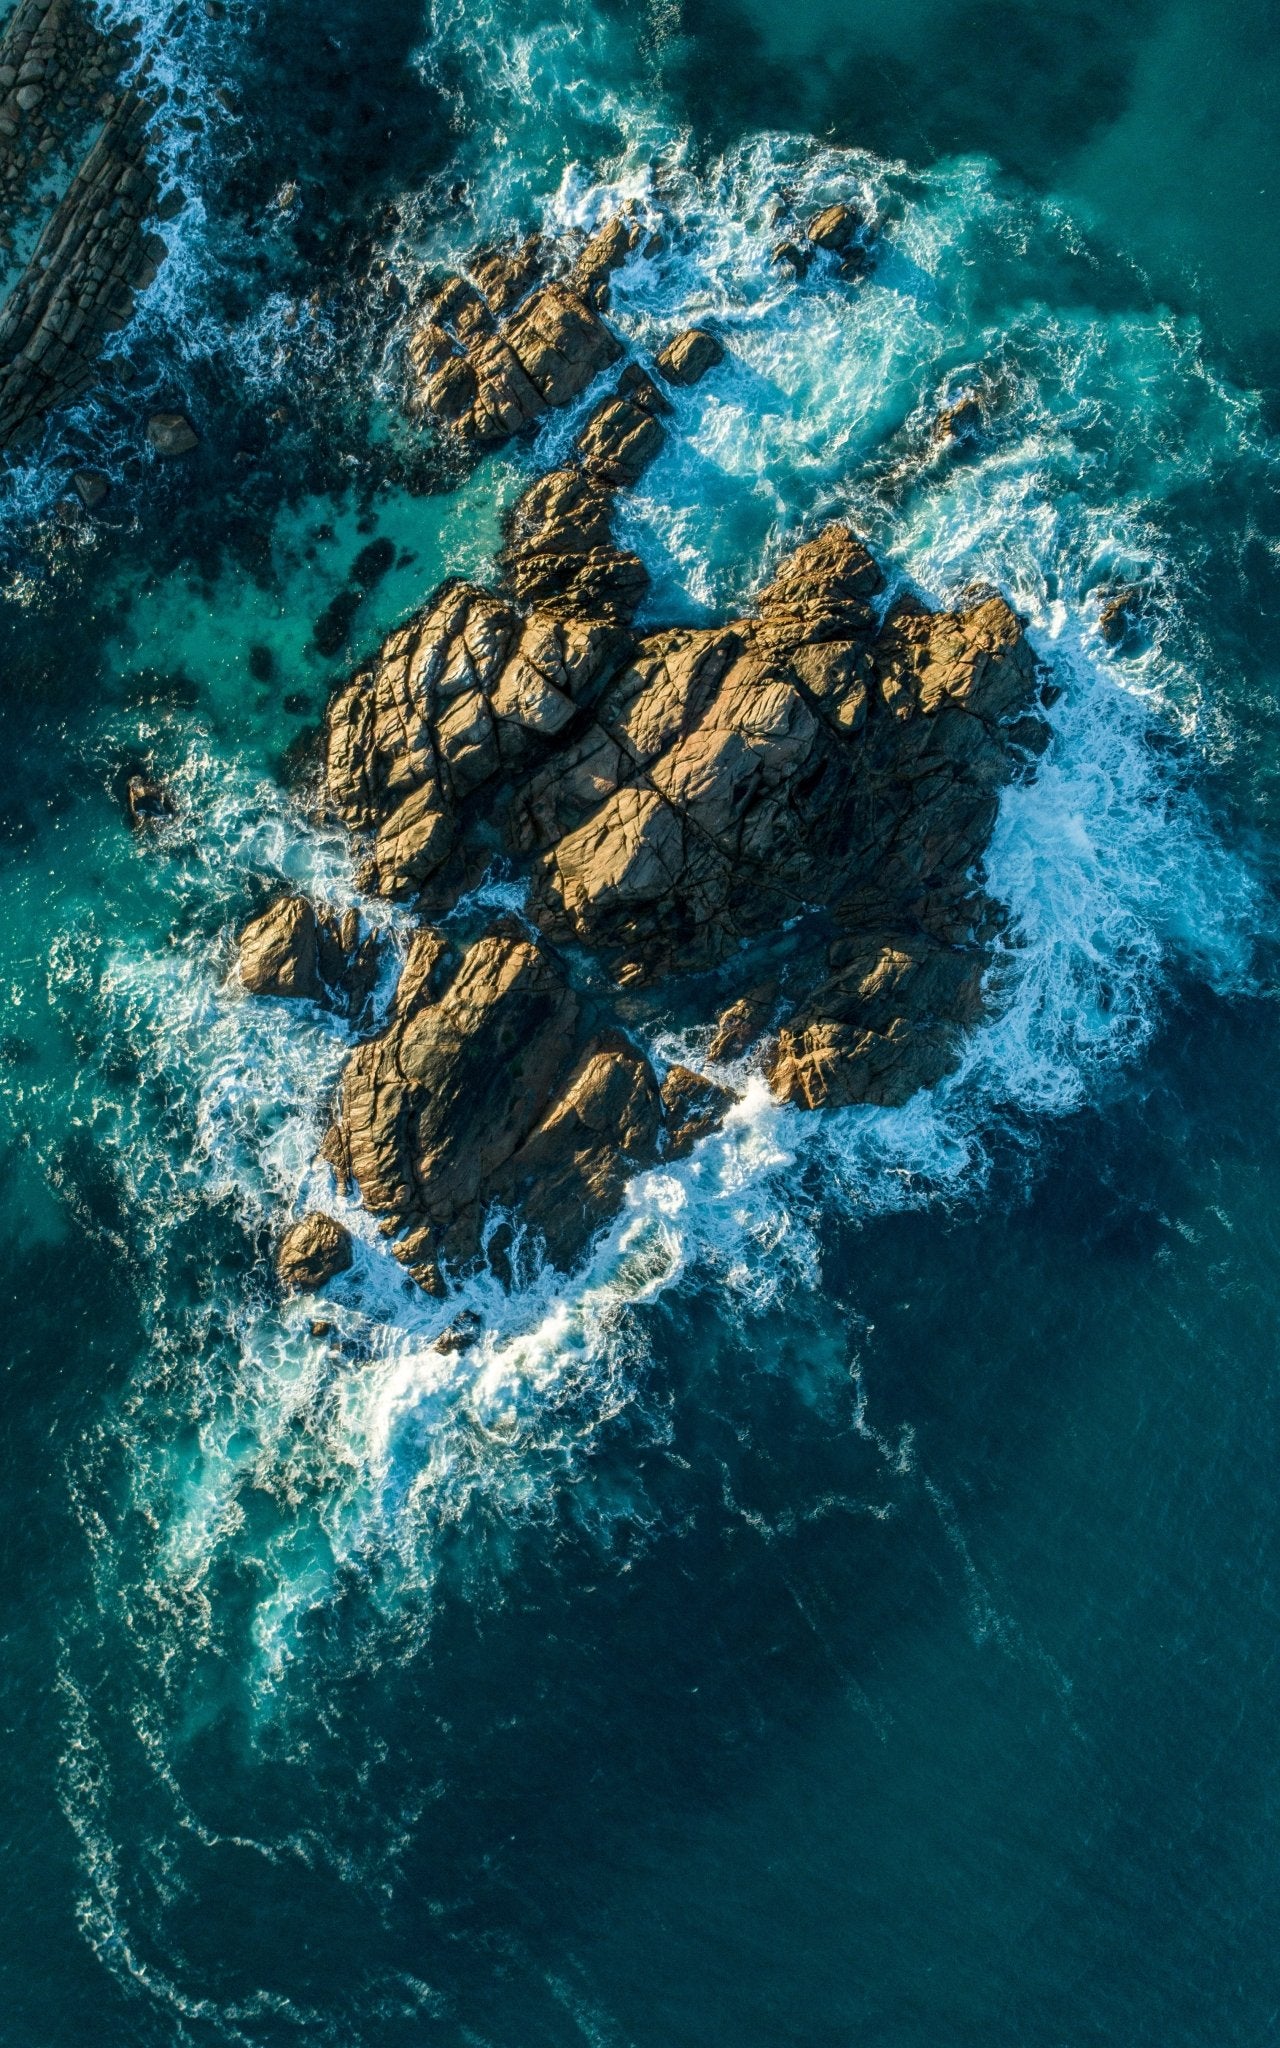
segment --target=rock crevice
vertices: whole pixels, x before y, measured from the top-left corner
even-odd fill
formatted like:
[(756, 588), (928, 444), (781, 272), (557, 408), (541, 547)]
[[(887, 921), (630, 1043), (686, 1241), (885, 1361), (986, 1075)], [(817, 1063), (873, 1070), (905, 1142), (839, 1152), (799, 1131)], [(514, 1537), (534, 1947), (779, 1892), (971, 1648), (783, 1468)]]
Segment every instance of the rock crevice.
[[(430, 1290), (483, 1257), (506, 1273), (520, 1232), (566, 1266), (618, 1209), (635, 1170), (683, 1155), (722, 1120), (733, 1099), (728, 1073), (657, 1068), (643, 1046), (656, 1024), (706, 1022), (715, 1060), (754, 1056), (778, 1098), (803, 1109), (900, 1104), (954, 1067), (963, 1033), (980, 1019), (995, 909), (981, 889), (980, 866), (1004, 783), (1031, 770), (1044, 740), (1038, 668), (1017, 615), (991, 590), (938, 613), (905, 596), (886, 606), (883, 570), (849, 527), (833, 522), (786, 553), (749, 614), (711, 627), (635, 628), (646, 572), (613, 536), (614, 502), (662, 452), (671, 407), (643, 365), (631, 362), (585, 421), (571, 461), (534, 481), (513, 510), (494, 588), (452, 580), (334, 697), (327, 720), (325, 799), (365, 845), (364, 884), (435, 914), (450, 909), (500, 852), (528, 884), (525, 914), (453, 943), (428, 925), (414, 941), (386, 1027), (350, 1054), (327, 1154), (341, 1183), (377, 1215), (407, 1271)], [(633, 243), (625, 219), (581, 254), (570, 284), (546, 283), (543, 247), (481, 258), (436, 301), (436, 322), (474, 372), (479, 348), (511, 348), (548, 403), (562, 352), (545, 337), (575, 294), (572, 333), (594, 336), (611, 266)], [(690, 330), (658, 354), (658, 374), (688, 384), (724, 360), (720, 343)], [(477, 442), (497, 415), (477, 384), (468, 421), (452, 408), (448, 381), (424, 393), (447, 426)], [(813, 228), (813, 244), (847, 258), (860, 223), (836, 209)], [(616, 346), (581, 354), (581, 391)]]

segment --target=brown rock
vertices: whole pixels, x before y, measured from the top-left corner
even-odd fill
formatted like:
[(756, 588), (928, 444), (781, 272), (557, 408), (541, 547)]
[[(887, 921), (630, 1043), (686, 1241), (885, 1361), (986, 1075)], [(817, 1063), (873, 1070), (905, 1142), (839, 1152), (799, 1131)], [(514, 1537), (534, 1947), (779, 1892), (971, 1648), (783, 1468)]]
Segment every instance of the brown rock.
[(238, 964), (241, 981), (248, 994), (318, 1000), (321, 993), (319, 966), (319, 924), (314, 908), (306, 897), (286, 895), (248, 923), (241, 934)]
[(633, 486), (660, 449), (665, 438), (662, 426), (650, 411), (627, 399), (615, 397), (604, 400), (594, 411), (576, 445), (585, 470), (616, 486)]
[(777, 1001), (777, 988), (771, 984), (750, 991), (727, 1007), (720, 1015), (707, 1049), (706, 1058), (713, 1063), (729, 1062), (738, 1059), (761, 1037), (767, 1026)]
[(661, 352), (656, 359), (657, 368), (670, 383), (686, 386), (694, 385), (712, 368), (724, 359), (723, 343), (704, 329), (690, 328), (677, 335)]
[(857, 1102), (899, 1107), (921, 1088), (933, 1086), (955, 1066), (960, 1031), (979, 1020), (985, 955), (977, 948), (951, 949), (917, 935), (855, 942), (843, 951), (841, 969), (781, 1028), (768, 1079), (779, 1099), (807, 1109), (846, 1107)]
[(791, 270), (795, 276), (802, 277), (806, 274), (813, 260), (813, 250), (802, 247), (792, 240), (787, 239), (778, 243), (772, 251), (771, 260), (775, 266)]
[(607, 299), (610, 276), (644, 240), (644, 231), (638, 222), (620, 214), (612, 219), (590, 239), (582, 251), (574, 270), (574, 287), (594, 306), (602, 306)]
[(534, 235), (518, 246), (507, 245), (480, 251), (470, 259), (469, 266), (472, 275), (493, 314), (499, 316), (509, 312), (539, 279), (545, 265), (546, 251), (541, 237)]
[(943, 443), (961, 444), (972, 442), (980, 435), (985, 423), (981, 404), (975, 396), (968, 395), (940, 412), (935, 422), (934, 438)]
[(479, 251), (470, 265), (481, 289), (462, 276), (451, 276), (435, 294), (428, 317), (415, 328), (407, 347), (408, 398), (411, 410), (427, 412), (474, 451), (528, 431), (548, 408), (562, 406), (581, 394), (599, 371), (621, 354), (621, 346), (598, 317), (612, 244), (607, 236), (588, 246), (572, 279), (537, 283), (548, 253), (536, 238), (518, 248)]
[(288, 1289), (315, 1291), (352, 1265), (354, 1255), (351, 1234), (335, 1219), (323, 1212), (311, 1212), (284, 1233), (276, 1252), (276, 1268), (281, 1283)]
[(661, 1096), (667, 1123), (666, 1157), (674, 1160), (687, 1156), (699, 1140), (718, 1127), (736, 1098), (731, 1092), (685, 1066), (677, 1064), (670, 1068), (661, 1088)]
[(549, 282), (525, 300), (505, 326), (505, 339), (547, 404), (560, 407), (579, 395), (600, 371), (619, 358), (622, 352), (620, 344), (583, 300), (563, 283)]
[[(759, 595), (754, 618), (633, 634), (627, 622), (644, 588), (644, 570), (613, 539), (613, 502), (661, 436), (664, 401), (634, 365), (592, 415), (578, 442), (581, 461), (538, 479), (512, 512), (500, 564), (506, 593), (449, 582), (332, 701), (327, 725), (327, 787), (338, 815), (371, 838), (370, 883), (446, 906), (490, 865), (499, 821), (509, 850), (534, 864), (527, 913), (548, 940), (582, 946), (621, 988), (714, 967), (725, 977), (786, 927), (789, 1011), (769, 1047), (767, 1073), (778, 1096), (800, 1106), (901, 1102), (954, 1065), (959, 1034), (978, 1020), (992, 916), (976, 873), (1005, 781), (1026, 771), (1039, 743), (1039, 677), (1020, 622), (998, 594), (978, 591), (948, 614), (903, 597), (881, 618), (882, 574), (866, 547), (838, 523), (792, 549)], [(578, 994), (550, 949), (523, 924), (504, 923), (455, 957), (429, 927), (413, 946), (384, 1032), (351, 1054), (326, 1155), (383, 1222), (397, 1258), (423, 1287), (483, 1257), (507, 1274), (525, 1232), (567, 1265), (617, 1210), (628, 1174), (686, 1151), (721, 1121), (732, 1097), (704, 1076), (673, 1067), (661, 1089), (644, 1054), (622, 1034), (598, 976)], [(535, 284), (502, 327), (446, 361), (465, 363), (477, 420), (487, 357), (504, 350), (548, 404), (562, 401), (577, 344), (590, 356), (595, 312), (571, 286)], [(711, 1042), (712, 1059), (734, 1059), (768, 1029), (779, 996), (758, 984), (725, 1010)], [(549, 339), (563, 315), (572, 342), (562, 354)], [(450, 287), (455, 328), (473, 301)]]
[(841, 202), (824, 209), (810, 220), (807, 230), (808, 241), (815, 247), (843, 256), (847, 255), (862, 225), (862, 217), (857, 209)]
[(360, 1016), (370, 1000), (381, 963), (381, 946), (375, 934), (360, 940), (358, 913), (351, 909), (341, 918), (318, 912), (304, 896), (284, 896), (245, 926), (239, 942), (238, 970), (241, 983), (248, 994), (320, 1002), (352, 1017)]
[(1109, 647), (1120, 649), (1135, 637), (1141, 624), (1145, 595), (1140, 585), (1129, 585), (1108, 596), (1099, 613), (1099, 630), (1104, 641)]
[(588, 1048), (536, 1128), (508, 1164), (500, 1183), (504, 1203), (517, 1205), (528, 1227), (539, 1235), (554, 1265), (568, 1266), (620, 1206), (629, 1175), (655, 1162), (663, 1112), (658, 1086), (648, 1061), (622, 1038), (611, 1034)]

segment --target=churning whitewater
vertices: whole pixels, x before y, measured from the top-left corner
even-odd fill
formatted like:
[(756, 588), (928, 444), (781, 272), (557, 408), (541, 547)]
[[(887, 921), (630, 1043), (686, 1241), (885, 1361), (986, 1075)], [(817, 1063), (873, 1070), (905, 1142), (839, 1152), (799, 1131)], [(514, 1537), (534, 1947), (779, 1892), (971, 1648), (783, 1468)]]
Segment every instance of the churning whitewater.
[[(778, 1533), (837, 1519), (939, 1530), (967, 1625), (1066, 1699), (1071, 1684), (969, 1557), (959, 1511), (918, 1455), (910, 1424), (882, 1429), (862, 1380), (861, 1232), (908, 1213), (945, 1223), (1033, 1200), (1045, 1149), (1074, 1118), (1123, 1098), (1179, 1000), (1256, 995), (1275, 930), (1263, 862), (1214, 791), (1243, 766), (1235, 655), (1214, 619), (1278, 475), (1259, 401), (1216, 366), (1192, 317), (1163, 308), (1067, 207), (973, 156), (915, 167), (784, 131), (711, 140), (686, 120), (664, 83), (682, 9), (652, 0), (638, 25), (578, 0), (531, 24), (526, 0), (438, 0), (413, 36), (415, 85), (439, 112), (431, 163), (371, 203), (358, 289), (339, 284), (320, 187), (290, 180), (237, 215), (217, 194), (253, 166), (234, 94), (210, 142), (193, 115), (250, 58), (251, 28), (232, 10), (144, 13), (140, 66), (170, 94), (164, 175), (183, 190), (166, 264), (109, 359), (131, 355), (128, 407), (166, 403), (176, 380), (250, 421), (242, 477), (268, 473), (246, 529), (143, 571), (147, 493), (161, 489), (115, 385), (84, 397), (9, 468), (0, 516), (10, 595), (34, 599), (46, 571), (89, 577), (101, 690), (68, 724), (78, 838), (21, 897), (2, 963), (15, 988), (39, 958), (43, 1003), (75, 1051), (64, 1088), (33, 1019), (8, 1114), (95, 1259), (122, 1261), (137, 1292), (138, 1349), (65, 1458), (88, 1580), (59, 1623), (59, 1802), (73, 1836), (79, 1933), (169, 2041), (398, 2040), (439, 2019), (470, 2043), (502, 2040), (386, 1940), (421, 1829), (468, 1831), (450, 1812), (474, 1655), (495, 1618), (511, 1618), (498, 1691), (519, 1703), (529, 1632), (572, 1644), (577, 1597), (729, 1508), (774, 1557)], [(283, 888), (347, 910), (390, 941), (374, 1004), (384, 1020), (414, 927), (410, 910), (361, 891), (353, 845), (291, 793), (330, 691), (448, 576), (493, 579), (506, 513), (532, 478), (567, 457), (605, 382), (467, 472), (426, 457), (402, 406), (406, 343), (424, 286), (484, 241), (591, 234), (627, 206), (648, 232), (613, 279), (610, 323), (642, 360), (685, 327), (709, 326), (727, 347), (713, 384), (673, 390), (666, 444), (619, 510), (618, 536), (651, 577), (638, 623), (715, 624), (750, 606), (788, 551), (834, 520), (874, 549), (888, 588), (942, 609), (996, 589), (1022, 617), (1051, 689), (1049, 748), (1000, 798), (983, 884), (1006, 913), (986, 982), (988, 1008), (949, 1077), (901, 1107), (802, 1113), (775, 1100), (753, 1053), (710, 1071), (740, 1098), (688, 1158), (638, 1173), (615, 1220), (568, 1279), (517, 1234), (510, 1290), (485, 1272), (432, 1299), (409, 1283), (369, 1210), (338, 1191), (320, 1151), (354, 1033), (319, 1004), (247, 999), (235, 972), (236, 934)], [(335, 2005), (261, 1966), (252, 1990), (200, 1962), (197, 1868), (222, 1858), (266, 1919), (297, 1881), (292, 1937), (305, 1950), (311, 1889), (357, 1898), (372, 1960)], [(856, 1477), (792, 1470), (786, 1510), (759, 1503), (734, 1458), (783, 1398), (856, 1445)], [(779, 269), (774, 245), (825, 205), (851, 197), (876, 231), (876, 261), (864, 278)], [(280, 1298), (270, 1252), (286, 1225), (319, 1207), (347, 1226), (356, 1258), (318, 1299)], [(538, 1985), (563, 2039), (631, 2039), (513, 1936), (501, 1966)], [(66, 466), (90, 441), (112, 491), (114, 554), (55, 514)], [(198, 1744), (233, 1725), (250, 1775), (339, 1786), (331, 1799), (270, 1793), (248, 1819)], [(159, 761), (171, 810), (131, 840), (100, 792)], [(526, 909), (525, 887), (501, 858), (443, 921), (446, 931)], [(326, 652), (315, 629), (363, 548), (385, 539), (387, 567), (352, 597), (350, 641)], [(407, 1671), (435, 1644), (457, 1694), (434, 1705), (424, 1762)], [(457, 1886), (421, 1908), (453, 1937), (489, 1878), (460, 1851)], [(705, 1063), (710, 1032), (664, 1024), (643, 1046), (656, 1068)], [(779, 1565), (780, 1597), (845, 1683), (844, 1658)], [(1106, 602), (1137, 588), (1142, 616), (1122, 637), (1102, 630)], [(1228, 466), (1244, 515), (1213, 532), (1207, 515)], [(939, 415), (974, 402), (983, 432), (945, 442)], [(313, 289), (288, 239), (302, 224), (327, 268)], [(561, 1573), (569, 1606), (543, 1628), (534, 1592)], [(359, 1725), (366, 1703), (395, 1696), (385, 1729)], [(887, 1739), (856, 1679), (867, 1744)], [(297, 723), (282, 767), (280, 701)], [(461, 1316), (473, 1342), (438, 1348)]]
[[(315, 831), (275, 790), (227, 767), (195, 733), (160, 850), (194, 927), (174, 946), (142, 932), (106, 955), (98, 989), (115, 1035), (141, 1050), (154, 1089), (186, 1098), (177, 1139), (145, 1122), (99, 1132), (117, 1154), (161, 1271), (165, 1236), (195, 1203), (228, 1203), (259, 1243), (314, 1199), (340, 1214), (360, 1245), (356, 1266), (330, 1288), (323, 1336), (308, 1335), (314, 1312), (253, 1283), (220, 1305), (242, 1361), (233, 1391), (219, 1366), (201, 1394), (194, 1443), (137, 1442), (137, 1486), (163, 1537), (155, 1569), (192, 1593), (239, 1535), (243, 1491), (285, 1466), (303, 1412), (309, 1472), (272, 1559), (254, 1627), (255, 1687), (273, 1688), (296, 1655), (296, 1624), (372, 1555), (418, 1591), (436, 1570), (439, 1529), (485, 1504), (504, 1517), (538, 1513), (622, 1404), (644, 1404), (644, 1306), (673, 1286), (712, 1291), (724, 1314), (743, 1320), (816, 1280), (815, 1218), (834, 1201), (855, 1216), (979, 1197), (997, 1143), (1034, 1158), (1039, 1121), (1073, 1111), (1141, 1053), (1158, 1021), (1169, 972), (1188, 966), (1221, 990), (1246, 987), (1261, 901), (1245, 867), (1213, 839), (1188, 766), (1220, 742), (1184, 651), (1195, 649), (1194, 582), (1161, 531), (1159, 493), (1167, 408), (1182, 409), (1209, 473), (1222, 437), (1251, 432), (1251, 404), (1206, 376), (1193, 335), (1166, 321), (1058, 309), (1043, 299), (982, 318), (1001, 265), (1051, 281), (1071, 226), (1049, 207), (997, 195), (986, 166), (962, 163), (926, 177), (784, 137), (759, 140), (695, 173), (679, 136), (660, 137), (648, 117), (645, 158), (596, 183), (572, 165), (538, 216), (546, 232), (597, 226), (624, 199), (673, 232), (662, 255), (632, 258), (616, 283), (616, 321), (636, 347), (709, 317), (731, 341), (731, 361), (713, 393), (674, 397), (689, 414), (635, 494), (629, 538), (654, 574), (649, 614), (703, 620), (750, 596), (790, 540), (839, 515), (883, 551), (895, 586), (945, 604), (976, 583), (1005, 589), (1060, 689), (1051, 748), (1032, 780), (1005, 793), (987, 865), (990, 890), (1011, 912), (991, 981), (993, 1019), (973, 1034), (958, 1072), (899, 1111), (863, 1108), (806, 1116), (776, 1103), (746, 1063), (729, 1073), (743, 1099), (686, 1164), (647, 1171), (630, 1187), (622, 1216), (571, 1283), (535, 1265), (510, 1297), (491, 1277), (462, 1283), (440, 1304), (411, 1289), (359, 1203), (338, 1198), (317, 1152), (348, 1034), (330, 1015), (242, 999), (230, 974), (235, 916), (211, 944), (210, 919), (268, 883), (306, 889), (404, 940), (406, 918), (356, 891), (346, 845)], [(799, 216), (852, 189), (881, 226), (887, 248), (865, 284), (780, 282), (768, 263), (779, 197)], [(1098, 592), (1138, 578), (1161, 594), (1149, 645), (1118, 660), (1097, 632)], [(595, 387), (521, 457), (492, 459), (461, 490), (473, 508), (570, 445)], [(411, 511), (422, 532), (409, 586), (417, 597), (458, 561), (459, 518), (438, 499)], [(993, 426), (982, 448), (940, 458), (928, 430), (940, 407), (976, 390), (989, 399)], [(168, 658), (198, 673), (203, 614), (163, 622)], [(515, 196), (504, 185), (476, 199), (461, 239), (511, 223)], [(256, 639), (260, 623), (234, 590), (218, 590), (220, 630)], [(157, 1301), (156, 1354), (201, 1352)], [(433, 1348), (461, 1309), (483, 1332), (464, 1355)], [(480, 895), (495, 910), (522, 907), (498, 865)], [(704, 1049), (668, 1033), (649, 1048), (661, 1062)], [(457, 224), (419, 253), (443, 262), (460, 246)]]

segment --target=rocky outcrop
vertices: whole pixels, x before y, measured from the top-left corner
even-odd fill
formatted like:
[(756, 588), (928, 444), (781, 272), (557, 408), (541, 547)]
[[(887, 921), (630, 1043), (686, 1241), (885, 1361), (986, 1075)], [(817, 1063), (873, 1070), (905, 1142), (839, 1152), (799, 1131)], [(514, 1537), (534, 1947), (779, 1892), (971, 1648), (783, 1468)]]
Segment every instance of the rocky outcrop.
[[(328, 802), (365, 845), (364, 886), (433, 909), (451, 908), (501, 849), (529, 883), (525, 912), (453, 944), (425, 924), (408, 953), (385, 1028), (350, 1053), (326, 1153), (339, 1180), (378, 1217), (407, 1273), (429, 1290), (482, 1258), (508, 1273), (522, 1237), (566, 1265), (617, 1211), (635, 1170), (684, 1156), (723, 1120), (734, 1098), (724, 1081), (676, 1063), (663, 1072), (644, 1051), (645, 1026), (700, 1011), (711, 1021), (709, 1064), (752, 1058), (779, 1099), (805, 1110), (902, 1103), (954, 1067), (963, 1033), (978, 1020), (995, 909), (981, 892), (980, 865), (1004, 783), (1031, 768), (1048, 732), (1037, 712), (1041, 681), (1019, 619), (996, 591), (973, 591), (956, 610), (932, 613), (906, 595), (887, 605), (882, 570), (855, 533), (835, 522), (785, 553), (749, 614), (711, 626), (634, 627), (645, 570), (614, 537), (615, 500), (659, 453), (671, 428), (671, 408), (642, 366), (630, 363), (589, 415), (569, 461), (531, 484), (511, 514), (494, 587), (449, 581), (332, 700), (325, 734)], [(473, 362), (476, 336), (504, 338), (547, 289), (545, 248), (476, 258), (452, 305), (460, 352)], [(252, 941), (246, 986), (323, 983), (322, 933), (295, 904), (273, 906)], [(571, 273), (578, 304), (592, 313), (627, 237), (625, 225)], [(848, 208), (811, 222), (811, 244), (845, 260), (864, 228)], [(717, 359), (689, 331), (658, 356), (659, 369), (686, 382)]]
[[(517, 1223), (536, 1233), (554, 1260), (568, 1262), (617, 1208), (628, 1173), (659, 1158), (667, 1119), (662, 1094), (648, 1058), (618, 1033), (599, 1029), (593, 1007), (572, 988), (554, 955), (519, 927), (506, 925), (478, 939), (454, 962), (437, 934), (422, 935), (423, 957), (407, 962), (388, 1031), (354, 1051), (343, 1078), (340, 1117), (325, 1148), (343, 1189), (353, 1185), (393, 1239), (392, 1250), (421, 1286), (439, 1292), (441, 1262), (465, 1266), (485, 1247), (492, 1258), (506, 1252)], [(495, 1211), (507, 1213), (499, 1237), (485, 1237)]]
[(276, 1269), (282, 1285), (291, 1290), (316, 1291), (353, 1264), (354, 1253), (350, 1234), (343, 1225), (324, 1212), (311, 1212), (284, 1233), (277, 1248)]
[(470, 277), (452, 273), (437, 290), (407, 343), (410, 408), (431, 416), (466, 448), (477, 450), (498, 444), (533, 427), (546, 411), (564, 406), (580, 395), (599, 373), (622, 356), (621, 344), (599, 315), (607, 302), (609, 276), (643, 238), (639, 223), (618, 216), (587, 244), (564, 275), (544, 276), (557, 255), (536, 239), (507, 250), (485, 249), (470, 261)]
[(677, 335), (656, 357), (656, 367), (670, 383), (687, 386), (695, 384), (711, 369), (724, 359), (724, 347), (718, 339), (704, 329), (688, 328)]
[(368, 1007), (381, 965), (381, 948), (374, 934), (361, 940), (358, 914), (352, 909), (337, 917), (315, 908), (305, 896), (283, 896), (247, 924), (241, 934), (237, 964), (240, 981), (247, 994), (316, 1002), (356, 1020)]
[(75, 130), (101, 112), (99, 101), (115, 79), (126, 50), (124, 38), (104, 33), (82, 0), (19, 0), (0, 34), (0, 247), (11, 248), (15, 224), (36, 207), (31, 187), (36, 174), (47, 175), (54, 154)]
[(919, 930), (898, 935), (870, 936), (839, 942), (830, 949), (829, 964), (836, 970), (783, 1025), (766, 1072), (773, 1091), (781, 1099), (804, 1109), (842, 1108), (858, 1102), (897, 1107), (920, 1089), (934, 1086), (954, 1065), (958, 1032), (978, 1021), (982, 1011), (981, 982), (985, 960), (979, 949), (943, 945)]
[(24, 0), (8, 24), (0, 55), (0, 202), (9, 212), (1, 230), (9, 243), (19, 194), (35, 176), (47, 176), (57, 146), (70, 143), (95, 102), (97, 128), (82, 161), (44, 227), (30, 260), (0, 310), (0, 450), (20, 446), (34, 436), (48, 410), (72, 401), (89, 386), (103, 342), (127, 323), (138, 292), (151, 283), (167, 252), (163, 238), (146, 226), (157, 207), (157, 180), (147, 161), (147, 132), (153, 109), (136, 90), (101, 92), (128, 54), (124, 41), (100, 34), (75, 0)]

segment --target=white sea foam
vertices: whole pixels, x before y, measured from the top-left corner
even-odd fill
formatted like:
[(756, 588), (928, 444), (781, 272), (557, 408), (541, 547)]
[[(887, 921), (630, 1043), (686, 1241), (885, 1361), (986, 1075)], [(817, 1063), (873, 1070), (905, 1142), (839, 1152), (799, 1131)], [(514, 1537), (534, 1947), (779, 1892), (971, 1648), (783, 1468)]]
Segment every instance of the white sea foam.
[[(667, 1419), (646, 1378), (646, 1316), (675, 1290), (709, 1288), (744, 1329), (770, 1305), (820, 1285), (820, 1219), (833, 1203), (854, 1217), (979, 1193), (1002, 1143), (1033, 1156), (1037, 1119), (1070, 1113), (1137, 1057), (1156, 1028), (1172, 973), (1193, 970), (1224, 990), (1245, 984), (1260, 902), (1246, 871), (1215, 839), (1198, 799), (1146, 743), (1152, 721), (1220, 747), (1200, 676), (1185, 658), (1188, 578), (1163, 514), (1169, 418), (1178, 419), (1177, 475), (1210, 477), (1224, 442), (1255, 434), (1252, 405), (1203, 370), (1193, 331), (1172, 321), (1058, 307), (1052, 289), (1070, 234), (1051, 208), (999, 192), (983, 165), (959, 164), (914, 181), (873, 159), (768, 136), (701, 170), (654, 105), (616, 76), (600, 17), (569, 5), (559, 26), (511, 33), (508, 17), (440, 2), (430, 60), (445, 85), (448, 57), (468, 76), (468, 210), (419, 254), (446, 261), (474, 237), (540, 216), (550, 229), (589, 228), (625, 197), (666, 233), (663, 252), (631, 260), (614, 289), (617, 324), (642, 352), (690, 320), (711, 320), (730, 342), (730, 359), (702, 388), (677, 396), (669, 445), (628, 508), (628, 536), (654, 569), (653, 615), (687, 617), (745, 600), (789, 542), (828, 516), (848, 516), (884, 553), (892, 575), (944, 603), (976, 578), (998, 582), (1022, 608), (1064, 694), (1052, 713), (1054, 740), (1034, 779), (1005, 793), (986, 867), (1010, 920), (990, 982), (993, 1010), (950, 1080), (902, 1108), (806, 1116), (775, 1103), (748, 1063), (728, 1075), (744, 1092), (722, 1129), (685, 1161), (637, 1177), (616, 1222), (571, 1281), (542, 1268), (529, 1245), (514, 1294), (473, 1276), (441, 1304), (414, 1291), (363, 1210), (340, 1201), (315, 1157), (346, 1038), (334, 1020), (292, 1006), (245, 1002), (225, 980), (230, 931), (210, 968), (205, 934), (166, 954), (149, 941), (123, 946), (101, 985), (106, 1011), (146, 1041), (150, 1074), (183, 1094), (186, 1121), (160, 1145), (140, 1120), (117, 1136), (158, 1265), (174, 1218), (215, 1197), (265, 1239), (296, 1209), (317, 1201), (344, 1214), (359, 1254), (324, 1304), (331, 1331), (312, 1336), (313, 1305), (285, 1305), (244, 1283), (194, 1330), (157, 1301), (154, 1373), (188, 1375), (194, 1432), (181, 1448), (138, 1434), (134, 1484), (159, 1530), (153, 1594), (200, 1604), (250, 1495), (274, 1503), (253, 1633), (257, 1697), (273, 1700), (299, 1654), (300, 1627), (349, 1567), (378, 1559), (378, 1599), (429, 1596), (445, 1529), (509, 1530), (568, 1503), (598, 1535), (649, 1514), (641, 1481), (591, 1468), (591, 1453), (621, 1416), (660, 1436)], [(234, 903), (263, 873), (355, 901), (347, 849), (306, 830), (276, 796), (208, 760), (192, 764), (203, 825), (180, 886), (195, 901)], [(850, 189), (883, 227), (883, 257), (870, 280), (851, 287), (820, 266), (798, 287), (769, 264), (779, 202), (797, 215)], [(1149, 577), (1164, 593), (1151, 648), (1136, 660), (1106, 655), (1096, 634), (1096, 587), (1116, 575)], [(938, 455), (930, 423), (953, 391), (983, 390), (992, 420), (983, 444), (961, 460)], [(572, 158), (568, 140), (609, 131), (617, 155), (595, 181)], [(462, 1309), (477, 1321), (473, 1348), (442, 1354), (434, 1340)], [(1021, 289), (992, 313), (990, 274), (1004, 264)], [(552, 421), (533, 459), (550, 459), (572, 426)]]

